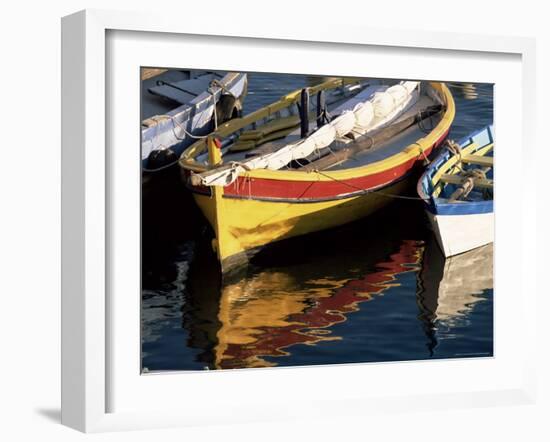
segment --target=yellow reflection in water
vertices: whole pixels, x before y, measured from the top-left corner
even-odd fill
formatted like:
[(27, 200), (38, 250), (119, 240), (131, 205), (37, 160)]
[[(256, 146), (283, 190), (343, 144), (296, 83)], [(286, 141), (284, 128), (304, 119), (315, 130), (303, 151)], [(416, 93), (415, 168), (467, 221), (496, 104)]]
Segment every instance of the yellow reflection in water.
[(214, 350), (216, 368), (261, 367), (277, 365), (263, 358), (288, 355), (287, 348), (297, 344), (314, 345), (323, 341), (342, 339), (332, 334), (330, 327), (346, 320), (346, 315), (358, 309), (358, 303), (369, 301), (389, 288), (397, 285), (396, 276), (401, 273), (418, 270), (422, 249), (416, 241), (404, 241), (398, 252), (376, 265), (373, 270), (366, 273), (347, 271), (342, 279), (343, 272), (334, 272), (340, 277), (334, 278), (329, 275), (315, 275), (309, 278), (303, 276), (299, 268), (288, 271), (264, 270), (252, 276), (222, 288), (218, 318), (221, 325), (217, 333), (217, 344)]

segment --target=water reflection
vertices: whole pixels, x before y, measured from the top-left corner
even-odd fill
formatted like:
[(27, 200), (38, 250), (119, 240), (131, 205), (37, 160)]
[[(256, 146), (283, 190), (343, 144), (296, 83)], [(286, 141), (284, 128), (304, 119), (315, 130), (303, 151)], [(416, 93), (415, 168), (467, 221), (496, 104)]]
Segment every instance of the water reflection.
[[(212, 252), (207, 236), (180, 251), (180, 256), (170, 274), (163, 275), (162, 287), (144, 291), (142, 326), (144, 366), (150, 370), (223, 369), (285, 365), (421, 359), (433, 357), (453, 357), (459, 352), (491, 352), (493, 336), (484, 329), (492, 328), (492, 310), (482, 311), (481, 316), (472, 322), (472, 313), (492, 292), (492, 245), (445, 260), (415, 208), (396, 205), (391, 209), (367, 221), (340, 229), (309, 236), (273, 247), (260, 254), (244, 274), (232, 281), (221, 282), (219, 264)], [(401, 219), (412, 220), (403, 224)]]
[(444, 328), (450, 330), (459, 326), (467, 326), (469, 321), (469, 314), (479, 302), (486, 300), (485, 292), (493, 287), (493, 243), (474, 250), (446, 259), (438, 247), (434, 238), (430, 237), (424, 251), (422, 261), (422, 269), (419, 273), (417, 300), (420, 312), (419, 317), (423, 324), (428, 340), (428, 348), (432, 355), (438, 343), (436, 335), (437, 330)]
[(478, 89), (476, 85), (471, 83), (448, 83), (448, 85), (452, 90), (454, 92), (460, 94), (461, 97), (467, 100), (475, 100), (479, 97), (479, 93)]
[[(142, 313), (141, 322), (141, 336), (142, 342), (146, 342), (150, 344), (162, 338), (165, 327), (174, 326), (173, 320), (179, 318), (183, 303), (183, 293), (187, 279), (190, 258), (192, 255), (192, 243), (187, 243), (178, 249), (177, 258), (171, 266), (165, 266), (162, 273), (158, 274), (159, 283), (154, 290), (150, 289), (144, 287), (142, 291), (141, 304)], [(145, 357), (149, 354), (144, 350), (141, 355)]]
[(217, 334), (217, 344), (215, 348), (215, 368), (254, 367), (275, 365), (265, 361), (264, 356), (286, 356), (290, 354), (291, 347), (298, 344), (314, 345), (328, 340), (342, 340), (342, 336), (334, 334), (331, 327), (346, 320), (349, 313), (357, 311), (361, 303), (371, 301), (388, 289), (396, 285), (396, 274), (414, 271), (420, 258), (419, 249), (415, 241), (404, 241), (398, 250), (373, 266), (362, 266), (353, 272), (335, 262), (330, 263), (335, 273), (325, 274), (326, 267), (317, 267), (318, 271), (303, 278), (305, 268), (298, 266), (288, 271), (264, 270), (245, 280), (224, 287), (221, 295), (219, 317), (221, 326)]
[(207, 364), (210, 369), (277, 366), (273, 358), (291, 356), (297, 345), (316, 345), (321, 343), (348, 339), (334, 331), (334, 326), (347, 320), (349, 314), (358, 311), (363, 303), (373, 301), (398, 286), (397, 275), (419, 271), (424, 242), (415, 240), (387, 240), (384, 235), (377, 235), (372, 226), (365, 224), (332, 234), (324, 233), (322, 246), (315, 237), (306, 237), (297, 247), (296, 242), (270, 249), (268, 256), (259, 256), (259, 262), (249, 268), (248, 274), (233, 282), (213, 284), (219, 277), (217, 262), (206, 244), (199, 248), (190, 271), (182, 325), (189, 331), (189, 345), (200, 349), (200, 361)]

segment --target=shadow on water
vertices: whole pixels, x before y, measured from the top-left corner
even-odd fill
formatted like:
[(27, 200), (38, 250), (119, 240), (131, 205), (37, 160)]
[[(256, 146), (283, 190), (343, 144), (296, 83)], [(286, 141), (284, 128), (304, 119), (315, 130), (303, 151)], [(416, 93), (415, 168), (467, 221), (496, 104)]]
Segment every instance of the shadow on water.
[(222, 325), (218, 318), (220, 298), (222, 288), (221, 279), (221, 269), (218, 261), (211, 247), (211, 240), (209, 236), (203, 234), (197, 243), (192, 264), (189, 271), (189, 279), (186, 287), (185, 302), (182, 308), (182, 327), (188, 331), (187, 345), (201, 351), (196, 357), (197, 361), (203, 363), (208, 367), (214, 367), (214, 350), (217, 343), (217, 333)]
[(142, 284), (144, 289), (155, 287), (164, 282), (172, 281), (175, 276), (175, 258), (182, 243), (195, 237), (206, 223), (200, 211), (194, 203), (192, 196), (182, 184), (179, 169), (176, 165), (152, 176), (148, 176), (142, 187)]

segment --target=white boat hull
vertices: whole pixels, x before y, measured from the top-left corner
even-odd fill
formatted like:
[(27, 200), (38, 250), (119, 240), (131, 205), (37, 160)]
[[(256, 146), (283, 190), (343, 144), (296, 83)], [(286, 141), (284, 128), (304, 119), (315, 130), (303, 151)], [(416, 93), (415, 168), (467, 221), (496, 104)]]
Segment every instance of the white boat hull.
[(428, 211), (427, 213), (439, 245), (445, 256), (448, 257), (457, 255), (493, 242), (494, 240), (494, 213), (471, 214), (455, 215), (435, 215)]

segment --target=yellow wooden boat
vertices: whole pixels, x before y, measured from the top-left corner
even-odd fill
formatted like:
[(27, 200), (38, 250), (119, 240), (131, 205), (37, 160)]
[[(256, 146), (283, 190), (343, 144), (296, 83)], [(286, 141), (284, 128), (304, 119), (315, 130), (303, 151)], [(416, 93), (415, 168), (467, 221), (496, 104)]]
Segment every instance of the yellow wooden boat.
[[(455, 114), (454, 99), (445, 84), (433, 82), (388, 82), (338, 78), (328, 80), (316, 86), (290, 93), (277, 102), (248, 115), (221, 125), (212, 135), (191, 145), (181, 156), (179, 162), (184, 180), (215, 232), (214, 246), (224, 273), (238, 267), (263, 246), (281, 240), (345, 224), (369, 215), (392, 201), (392, 197), (406, 191), (412, 182), (414, 170), (423, 165), (428, 155), (446, 138)], [(438, 106), (441, 110), (424, 119), (424, 111)], [(310, 103), (310, 97), (316, 97), (316, 107)], [(402, 126), (412, 118), (414, 124)], [(314, 131), (309, 128), (312, 124), (318, 125)], [(373, 139), (381, 142), (373, 145)]]

